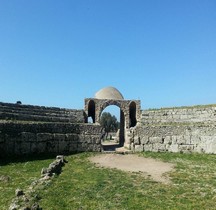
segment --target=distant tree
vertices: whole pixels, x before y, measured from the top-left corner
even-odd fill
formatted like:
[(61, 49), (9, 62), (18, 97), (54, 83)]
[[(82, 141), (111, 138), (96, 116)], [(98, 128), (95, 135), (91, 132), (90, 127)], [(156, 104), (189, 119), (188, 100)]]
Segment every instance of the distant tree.
[(22, 102), (21, 101), (17, 101), (16, 104), (22, 104)]
[(116, 132), (118, 130), (119, 126), (119, 122), (118, 122), (116, 117), (113, 115), (112, 115), (108, 112), (103, 112), (100, 119), (100, 123), (104, 130), (106, 138), (108, 137), (109, 132)]

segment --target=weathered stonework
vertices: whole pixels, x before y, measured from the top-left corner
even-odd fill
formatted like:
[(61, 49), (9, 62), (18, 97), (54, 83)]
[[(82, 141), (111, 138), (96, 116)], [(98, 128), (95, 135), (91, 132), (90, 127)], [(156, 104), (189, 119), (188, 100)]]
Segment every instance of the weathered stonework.
[[(122, 94), (116, 89), (112, 87), (108, 87), (101, 90), (96, 93), (95, 98), (86, 98), (84, 110), (64, 109), (52, 107), (35, 106), (18, 104), (0, 103), (0, 156), (40, 154), (46, 153), (63, 154), (85, 151), (100, 151), (103, 149), (101, 143), (101, 133), (102, 129), (99, 123), (102, 111), (108, 106), (115, 105), (120, 108), (120, 130), (118, 136), (121, 140), (119, 146), (124, 146), (134, 151), (175, 152), (188, 152), (211, 153), (216, 154), (216, 105), (178, 108), (170, 108), (154, 110), (145, 110), (141, 111), (141, 105), (139, 100), (124, 100)], [(93, 123), (88, 123), (88, 117), (92, 118)]]
[(164, 151), (173, 152), (180, 152), (187, 153), (196, 152), (201, 153), (216, 154), (216, 106), (205, 106), (201, 107), (178, 108), (170, 109), (166, 109), (152, 110), (142, 111), (142, 116), (139, 124), (134, 128), (130, 128), (131, 136), (132, 136), (130, 140), (131, 149), (135, 151), (143, 151), (166, 152)]
[(19, 156), (23, 155), (42, 154), (52, 153), (53, 154), (66, 154), (83, 151), (101, 151), (100, 136), (101, 126), (96, 124), (88, 124), (84, 123), (84, 110), (74, 110), (64, 109), (25, 105), (4, 103), (0, 103), (0, 157), (17, 155)]
[(198, 107), (178, 108), (163, 109), (153, 110), (143, 110), (141, 115), (141, 122), (145, 124), (149, 124), (168, 123), (183, 123), (204, 122), (206, 123), (211, 122), (216, 122), (216, 106), (204, 107), (206, 106), (202, 106)]
[(130, 127), (130, 104), (134, 102), (136, 106), (136, 119), (139, 119), (140, 117), (140, 101), (138, 100), (120, 100), (106, 99), (102, 99), (89, 98), (85, 99), (85, 112), (87, 115), (88, 117), (89, 113), (89, 103), (90, 101), (94, 101), (95, 105), (95, 122), (98, 123), (99, 123), (101, 114), (103, 110), (107, 107), (111, 105), (115, 105), (120, 108), (121, 111), (123, 112), (125, 121), (125, 127), (128, 128)]
[(135, 126), (139, 121), (141, 112), (140, 111), (141, 106), (140, 105), (140, 101), (138, 100), (133, 100), (113, 99), (103, 99), (91, 98), (87, 98), (86, 100), (85, 98), (85, 103), (86, 123), (87, 121), (87, 117), (92, 117), (94, 123), (99, 124), (102, 111), (107, 107), (111, 105), (115, 105), (120, 108), (120, 128), (119, 137), (121, 146), (123, 146), (128, 147), (129, 143), (128, 137), (127, 134), (127, 130), (131, 127)]

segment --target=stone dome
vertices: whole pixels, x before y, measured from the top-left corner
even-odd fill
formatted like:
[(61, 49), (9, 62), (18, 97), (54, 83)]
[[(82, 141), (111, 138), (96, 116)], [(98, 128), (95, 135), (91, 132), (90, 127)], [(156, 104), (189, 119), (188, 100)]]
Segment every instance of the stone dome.
[(116, 88), (112, 87), (106, 87), (100, 90), (95, 94), (95, 98), (98, 99), (107, 99), (122, 100), (124, 99), (122, 95)]

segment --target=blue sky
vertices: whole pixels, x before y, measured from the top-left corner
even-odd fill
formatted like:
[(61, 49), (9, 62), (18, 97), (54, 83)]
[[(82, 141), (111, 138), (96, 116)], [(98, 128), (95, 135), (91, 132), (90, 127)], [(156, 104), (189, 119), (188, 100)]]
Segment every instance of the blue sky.
[(107, 86), (114, 86), (124, 95), (125, 99), (141, 99), (142, 109), (216, 103), (216, 0), (210, 0), (80, 0), (64, 0), (60, 1), (50, 0), (0, 0), (0, 101), (13, 103), (19, 100), (26, 104), (64, 107), (81, 109), (84, 105), (84, 98), (93, 97), (98, 90)]

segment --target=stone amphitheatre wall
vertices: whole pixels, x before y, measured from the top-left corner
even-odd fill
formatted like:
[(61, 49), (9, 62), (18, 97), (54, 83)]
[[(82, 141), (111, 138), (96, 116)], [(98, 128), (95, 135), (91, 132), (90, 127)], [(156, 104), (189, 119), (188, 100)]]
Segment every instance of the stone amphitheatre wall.
[(207, 106), (192, 107), (178, 108), (173, 108), (154, 110), (146, 110), (142, 111), (142, 115), (140, 121), (136, 127), (131, 129), (129, 135), (130, 136), (131, 148), (136, 151), (152, 151), (159, 152), (157, 151), (182, 152), (188, 152), (211, 153), (216, 154), (216, 105)]
[(67, 122), (78, 123), (83, 123), (84, 121), (84, 111), (82, 110), (70, 109), (66, 109), (54, 107), (36, 106), (28, 105), (24, 105), (8, 103), (4, 103), (0, 102), (0, 120), (7, 120), (26, 121), (30, 121), (51, 122), (62, 122), (69, 123)]
[[(100, 141), (101, 127), (97, 124), (90, 124), (84, 123), (86, 118), (84, 110), (64, 109), (52, 107), (35, 106), (5, 103), (0, 103), (0, 156), (24, 155), (50, 153), (57, 154), (64, 154), (83, 151), (101, 151), (101, 145)], [(129, 147), (135, 151), (147, 151), (162, 152), (166, 151), (173, 152), (188, 152), (211, 153), (216, 154), (216, 105), (206, 106), (160, 109), (158, 110), (143, 110), (136, 126), (126, 130), (127, 139), (129, 139)]]
[(24, 105), (4, 103), (0, 103), (0, 156), (26, 155), (35, 154), (64, 154), (83, 151), (101, 151), (100, 138), (101, 127), (99, 125), (91, 124), (84, 124), (84, 111), (82, 110), (63, 109), (52, 107), (48, 107)]
[(141, 122), (145, 124), (151, 124), (170, 123), (175, 123), (173, 122), (180, 123), (187, 123), (206, 122), (204, 123), (212, 122), (216, 122), (216, 105), (211, 105), (213, 106), (207, 106), (188, 107), (182, 108), (172, 108), (153, 110), (143, 110), (142, 113)]

